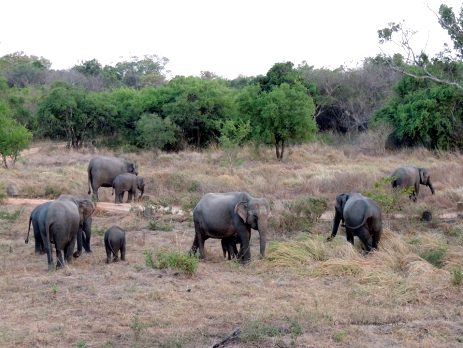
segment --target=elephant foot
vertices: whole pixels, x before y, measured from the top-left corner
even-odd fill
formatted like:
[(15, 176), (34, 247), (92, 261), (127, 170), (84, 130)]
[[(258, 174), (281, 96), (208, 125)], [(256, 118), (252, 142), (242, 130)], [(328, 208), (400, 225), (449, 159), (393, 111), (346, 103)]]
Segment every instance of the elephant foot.
[(91, 253), (94, 252), (90, 249), (87, 250), (86, 248), (85, 251), (87, 253)]
[(82, 253), (81, 251), (77, 251), (73, 253), (73, 257), (76, 258), (80, 257)]
[(119, 258), (118, 257), (114, 257), (113, 262), (118, 262), (119, 260)]

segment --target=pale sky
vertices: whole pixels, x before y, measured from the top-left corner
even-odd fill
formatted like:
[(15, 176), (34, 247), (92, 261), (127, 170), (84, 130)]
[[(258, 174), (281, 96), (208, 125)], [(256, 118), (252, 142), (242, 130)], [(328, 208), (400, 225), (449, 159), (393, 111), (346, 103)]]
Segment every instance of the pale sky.
[(199, 75), (201, 71), (210, 71), (227, 78), (234, 78), (239, 75), (252, 76), (266, 73), (273, 63), (291, 61), (297, 65), (303, 61), (318, 68), (324, 67), (333, 69), (342, 65), (355, 68), (365, 57), (371, 57), (381, 52), (376, 30), (386, 27), (388, 23), (405, 21), (406, 26), (418, 31), (414, 40), (416, 49), (434, 53), (440, 50), (447, 36), (437, 22), (436, 16), (430, 9), (437, 13), (440, 3), (446, 3), (458, 14), (463, 1), (449, 0), (288, 0), (183, 0), (153, 1), (145, 0), (1, 0), (0, 5), (0, 56), (18, 51), (31, 55), (43, 56), (51, 61), (53, 69), (67, 69), (83, 61), (95, 58), (104, 65), (113, 64), (133, 56), (142, 57), (150, 53), (168, 58), (171, 75)]

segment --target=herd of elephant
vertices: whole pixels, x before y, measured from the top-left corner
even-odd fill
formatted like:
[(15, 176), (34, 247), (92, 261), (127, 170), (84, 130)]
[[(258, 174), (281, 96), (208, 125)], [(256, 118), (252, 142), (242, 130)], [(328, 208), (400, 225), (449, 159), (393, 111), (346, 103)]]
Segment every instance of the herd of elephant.
[[(264, 198), (255, 198), (244, 192), (230, 192), (226, 193), (207, 193), (199, 201), (193, 211), (195, 234), (190, 254), (196, 254), (199, 248), (200, 259), (205, 257), (204, 242), (210, 238), (220, 239), (224, 257), (235, 258), (247, 263), (251, 258), (250, 248), (251, 228), (259, 232), (261, 257), (265, 256), (265, 252), (270, 208), (269, 202)], [(91, 199), (61, 195), (58, 199), (39, 205), (31, 212), (26, 242), (28, 242), (31, 223), (33, 227), (35, 242), (35, 252), (41, 254), (46, 253), (49, 269), (53, 268), (51, 244), (55, 245), (57, 261), (56, 268), (61, 267), (82, 254), (82, 249), (91, 253), (90, 245), (92, 218), (95, 206)], [(362, 241), (364, 248), (367, 252), (378, 248), (382, 230), (381, 209), (375, 201), (355, 192), (337, 194), (332, 231), (328, 241), (335, 237), (340, 223), (345, 227), (347, 240), (353, 244), (355, 235)], [(138, 175), (138, 168), (134, 162), (109, 156), (97, 156), (91, 159), (88, 168), (88, 194), (93, 193), (93, 199), (98, 201), (98, 188), (111, 186), (116, 193), (115, 203), (122, 203), (124, 192), (128, 191), (128, 201), (137, 199), (137, 189), (143, 195), (145, 183), (142, 177)], [(416, 201), (421, 184), (428, 186), (434, 195), (434, 191), (428, 171), (424, 168), (408, 167), (400, 167), (392, 173), (392, 188), (396, 187), (409, 189), (411, 199)], [(104, 233), (104, 241), (108, 262), (117, 261), (119, 252), (121, 260), (125, 260), (126, 244), (125, 231), (115, 224)], [(73, 250), (77, 240), (77, 251)]]

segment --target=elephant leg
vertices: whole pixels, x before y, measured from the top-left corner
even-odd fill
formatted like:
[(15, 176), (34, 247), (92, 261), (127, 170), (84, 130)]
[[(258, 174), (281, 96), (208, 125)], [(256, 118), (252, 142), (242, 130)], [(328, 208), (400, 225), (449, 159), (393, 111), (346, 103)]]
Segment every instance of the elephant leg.
[(350, 229), (346, 228), (346, 237), (347, 241), (353, 245), (354, 245), (354, 235)]
[(241, 246), (240, 250), (238, 254), (238, 258), (242, 261), (241, 262), (245, 263), (249, 262), (251, 258), (250, 247), (250, 231), (244, 226), (239, 226), (237, 230), (238, 237), (241, 241)]
[(107, 258), (106, 263), (111, 263), (112, 259), (112, 252), (110, 248), (106, 243), (106, 239), (105, 241), (105, 247)]
[(75, 236), (66, 244), (65, 248), (65, 252), (66, 262), (68, 263), (72, 263), (73, 252), (74, 252), (76, 241), (76, 236)]
[(62, 250), (58, 248), (57, 244), (55, 245), (56, 251), (57, 261), (56, 268), (58, 269), (62, 267), (64, 267), (65, 263), (64, 250)]
[(127, 203), (132, 202), (133, 200), (133, 194), (132, 190), (129, 190), (128, 193)]
[(206, 257), (204, 246), (204, 243), (206, 238), (203, 237), (204, 233), (199, 223), (195, 221), (194, 223), (195, 229), (195, 237), (190, 251), (193, 255), (196, 254), (196, 253), (199, 248), (200, 258), (203, 259)]
[(82, 253), (83, 240), (83, 236), (84, 232), (83, 232), (82, 228), (79, 227), (79, 230), (77, 236), (77, 251), (72, 255), (76, 258), (78, 258)]
[(121, 258), (121, 261), (125, 261), (125, 257), (126, 249), (125, 242), (123, 242), (120, 249), (121, 256), (120, 260)]
[(366, 251), (369, 252), (372, 250), (372, 242), (370, 237), (371, 237), (370, 233), (367, 227), (368, 226), (363, 226), (356, 231), (356, 234), (362, 242), (364, 246)]

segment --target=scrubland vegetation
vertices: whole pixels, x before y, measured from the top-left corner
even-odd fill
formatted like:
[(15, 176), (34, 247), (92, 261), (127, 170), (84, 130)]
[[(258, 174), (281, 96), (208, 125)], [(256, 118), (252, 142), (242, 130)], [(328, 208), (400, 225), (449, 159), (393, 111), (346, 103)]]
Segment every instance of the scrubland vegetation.
[[(84, 254), (65, 269), (48, 274), (45, 255), (34, 255), (33, 245), (24, 245), (29, 215), (34, 206), (6, 204), (0, 206), (0, 305), (0, 346), (139, 347), (210, 347), (240, 328), (240, 334), (227, 344), (231, 347), (256, 347), (411, 346), (458, 347), (463, 342), (462, 318), (463, 222), (459, 217), (445, 218), (463, 198), (463, 157), (457, 153), (433, 152), (423, 149), (377, 154), (383, 150), (373, 148), (369, 140), (374, 134), (364, 135), (357, 138), (331, 137), (331, 146), (320, 142), (292, 147), (283, 161), (274, 159), (272, 148), (262, 147), (258, 153), (252, 146), (239, 149), (231, 170), (226, 152), (216, 149), (172, 153), (99, 151), (91, 149), (67, 150), (62, 143), (37, 143), (19, 158), (15, 168), (0, 170), (3, 186), (14, 184), (21, 198), (53, 198), (62, 193), (87, 195), (86, 167), (90, 158), (97, 153), (120, 155), (136, 159), (146, 182), (147, 205), (154, 207), (152, 217), (144, 217), (137, 204), (123, 211), (97, 208), (93, 223), (92, 254)], [(252, 262), (245, 266), (223, 259), (219, 240), (207, 240), (208, 260), (199, 261), (186, 256), (194, 237), (191, 210), (204, 192), (241, 190), (270, 199), (272, 210), (268, 251), (265, 260), (258, 257), (258, 232), (252, 235)], [(430, 169), (436, 193), (433, 197), (427, 189), (421, 190), (417, 204), (402, 194), (384, 218), (384, 232), (378, 251), (365, 256), (356, 240), (355, 248), (346, 242), (342, 229), (333, 241), (328, 243), (335, 195), (341, 190), (375, 191), (386, 205), (391, 194), (388, 185), (375, 189), (375, 184), (403, 163), (425, 166)], [(115, 222), (127, 231), (127, 261), (106, 265), (103, 232)], [(424, 210), (432, 211), (433, 219), (429, 224), (418, 220)], [(101, 188), (100, 199), (112, 202), (111, 190)]]

